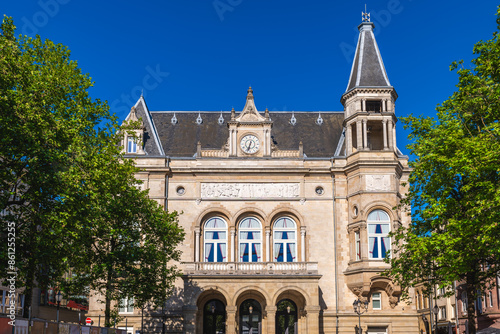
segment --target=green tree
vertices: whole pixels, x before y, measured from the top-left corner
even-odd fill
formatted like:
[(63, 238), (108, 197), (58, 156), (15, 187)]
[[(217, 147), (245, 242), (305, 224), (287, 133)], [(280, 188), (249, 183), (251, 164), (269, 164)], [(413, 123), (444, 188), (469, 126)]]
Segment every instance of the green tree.
[[(124, 296), (135, 297), (137, 305), (165, 298), (172, 281), (179, 274), (175, 266), (168, 266), (168, 261), (178, 260), (180, 253), (174, 249), (183, 237), (183, 232), (178, 226), (175, 213), (167, 213), (143, 191), (134, 176), (138, 171), (131, 160), (123, 159), (120, 144), (121, 132), (138, 126), (132, 123), (121, 129), (104, 101), (91, 99), (87, 91), (93, 84), (89, 76), (81, 73), (76, 62), (70, 59), (70, 52), (66, 47), (40, 38), (15, 37), (15, 27), (11, 18), (5, 17), (1, 26), (0, 45), (0, 205), (1, 216), (0, 277), (10, 278), (8, 271), (16, 271), (16, 286), (25, 288), (25, 315), (30, 305), (34, 287), (59, 287), (68, 294), (91, 290), (102, 292), (107, 306)], [(16, 234), (14, 255), (10, 254), (7, 241), (13, 225)], [(102, 290), (95, 280), (106, 282), (108, 289)], [(65, 279), (69, 272), (73, 274), (72, 279)], [(110, 311), (106, 310), (108, 325)]]
[(180, 253), (176, 248), (185, 235), (178, 225), (176, 212), (168, 213), (153, 200), (148, 197), (148, 192), (139, 189), (140, 184), (133, 175), (138, 171), (131, 160), (118, 161), (112, 157), (117, 153), (108, 149), (89, 162), (89, 175), (83, 180), (75, 180), (72, 201), (79, 202), (81, 211), (76, 213), (84, 217), (86, 222), (76, 236), (76, 243), (80, 248), (79, 264), (72, 260), (73, 279), (67, 282), (66, 289), (75, 293), (87, 289), (91, 293), (97, 293), (105, 307), (105, 325), (110, 326), (116, 317), (120, 301), (127, 297), (134, 300), (134, 306), (143, 308), (148, 302), (160, 307), (167, 298), (175, 278), (179, 276), (179, 271), (171, 262), (180, 260)]
[(40, 38), (15, 37), (15, 27), (11, 18), (5, 17), (1, 26), (0, 45), (0, 162), (0, 202), (2, 237), (6, 238), (7, 225), (15, 226), (15, 254), (8, 254), (7, 243), (3, 239), (0, 248), (1, 260), (0, 277), (10, 277), (6, 272), (10, 269), (6, 259), (15, 259), (17, 287), (25, 287), (25, 315), (30, 304), (33, 288), (37, 286), (45, 287), (56, 282), (68, 269), (68, 247), (74, 234), (76, 222), (66, 219), (68, 208), (64, 199), (66, 190), (67, 170), (75, 161), (75, 155), (85, 143), (85, 138), (95, 136), (98, 131), (94, 128), (102, 121), (111, 121), (106, 104), (90, 98), (86, 90), (93, 85), (88, 75), (82, 74), (75, 61), (70, 60), (70, 51), (63, 46)]
[[(403, 119), (406, 128), (411, 129), (409, 150), (417, 158), (411, 163), (410, 188), (403, 205), (413, 209), (412, 224), (407, 228), (400, 228), (394, 235), (390, 274), (408, 293), (408, 289), (417, 285), (424, 286), (429, 294), (436, 285), (450, 288), (449, 293), (453, 293), (452, 285), (457, 280), (467, 294), (467, 313), (470, 333), (475, 333), (475, 317), (474, 302), (481, 292), (493, 286), (495, 277), (500, 273), (500, 159), (500, 47), (498, 31), (495, 31), (491, 40), (478, 42), (472, 51), (477, 57), (473, 59), (471, 68), (464, 68), (463, 61), (452, 63), (451, 70), (457, 70), (459, 79), (456, 92), (447, 100), (437, 107), (437, 119), (411, 115)], [(497, 24), (500, 31), (500, 6), (497, 12)]]

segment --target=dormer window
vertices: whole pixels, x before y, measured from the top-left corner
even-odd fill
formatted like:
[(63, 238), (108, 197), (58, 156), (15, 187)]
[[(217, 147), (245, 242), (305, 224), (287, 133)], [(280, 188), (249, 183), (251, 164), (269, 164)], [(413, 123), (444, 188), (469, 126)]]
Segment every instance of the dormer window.
[(134, 138), (132, 137), (128, 137), (128, 144), (127, 153), (137, 153), (137, 144)]
[(370, 100), (366, 101), (366, 111), (371, 112), (381, 112), (382, 110), (382, 101), (378, 100)]

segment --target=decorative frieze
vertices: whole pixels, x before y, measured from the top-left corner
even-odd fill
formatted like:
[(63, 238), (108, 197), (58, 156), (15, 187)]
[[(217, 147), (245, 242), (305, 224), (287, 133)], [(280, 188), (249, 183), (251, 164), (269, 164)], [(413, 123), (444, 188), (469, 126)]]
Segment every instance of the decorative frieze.
[(391, 190), (391, 186), (390, 175), (366, 175), (366, 190), (369, 191), (389, 191)]
[(280, 198), (295, 198), (299, 197), (300, 191), (300, 187), (299, 183), (201, 183), (201, 198), (206, 199), (218, 198), (239, 199), (251, 199)]

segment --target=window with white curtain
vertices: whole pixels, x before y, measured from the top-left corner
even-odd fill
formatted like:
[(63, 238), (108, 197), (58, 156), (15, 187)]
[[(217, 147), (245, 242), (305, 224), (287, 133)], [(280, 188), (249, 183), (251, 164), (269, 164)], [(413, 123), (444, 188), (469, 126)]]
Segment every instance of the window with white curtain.
[(134, 309), (134, 298), (131, 298), (127, 297), (120, 300), (119, 309), (119, 313), (133, 313)]
[(137, 144), (134, 137), (128, 137), (128, 147), (127, 152), (130, 153), (136, 153), (137, 151)]
[(462, 292), (461, 296), (462, 308), (462, 312), (463, 314), (467, 314), (467, 296), (466, 292)]
[(377, 293), (372, 293), (372, 306), (373, 310), (380, 310), (382, 309), (382, 305), (381, 294), (380, 292), (375, 292)]
[(446, 306), (441, 306), (443, 307), (439, 307), (439, 319), (442, 320), (446, 320), (447, 316), (446, 310)]
[(297, 225), (294, 220), (288, 217), (282, 217), (277, 220), (274, 224), (273, 229), (273, 256), (275, 262), (297, 262)]
[(390, 220), (389, 216), (385, 211), (381, 210), (373, 210), (368, 216), (367, 222), (368, 228), (369, 250), (369, 259), (384, 259), (390, 249), (390, 239), (388, 235), (390, 231)]
[(226, 221), (219, 217), (215, 217), (208, 219), (204, 226), (204, 262), (227, 262), (227, 226)]
[(360, 260), (361, 258), (361, 254), (360, 237), (360, 232), (359, 230), (355, 232), (355, 251), (356, 253), (355, 258), (356, 260)]
[(252, 217), (249, 217), (242, 220), (239, 225), (239, 262), (262, 262), (262, 227), (260, 221)]

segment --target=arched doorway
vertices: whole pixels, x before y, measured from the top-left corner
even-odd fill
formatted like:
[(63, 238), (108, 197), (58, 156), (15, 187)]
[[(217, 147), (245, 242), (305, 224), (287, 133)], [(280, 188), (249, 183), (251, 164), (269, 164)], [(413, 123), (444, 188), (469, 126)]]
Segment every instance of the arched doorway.
[(206, 303), (203, 309), (203, 334), (225, 334), (225, 321), (226, 317), (225, 306), (221, 301), (213, 299)]
[(239, 311), (239, 320), (240, 334), (260, 334), (261, 330), (262, 312), (260, 304), (254, 299), (246, 299), (241, 305)]
[(289, 299), (282, 299), (277, 305), (276, 318), (275, 322), (276, 326), (276, 334), (297, 334), (297, 308), (295, 303)]

